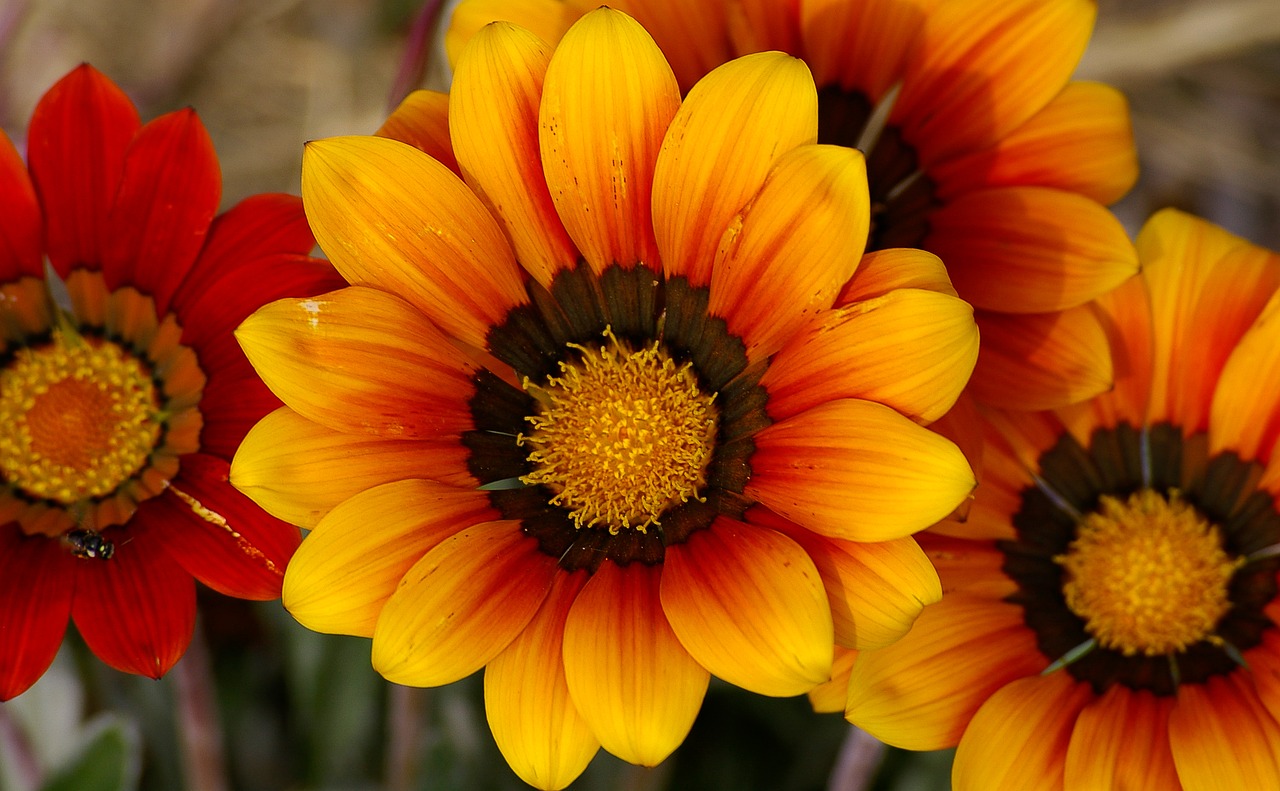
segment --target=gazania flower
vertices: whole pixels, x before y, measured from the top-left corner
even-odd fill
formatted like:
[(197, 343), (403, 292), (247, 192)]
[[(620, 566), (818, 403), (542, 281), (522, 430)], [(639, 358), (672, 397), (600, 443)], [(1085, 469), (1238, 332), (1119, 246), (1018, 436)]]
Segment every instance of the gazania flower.
[[(1138, 265), (1123, 228), (1104, 206), (1120, 198), (1135, 182), (1137, 169), (1126, 101), (1106, 85), (1068, 81), (1089, 39), (1097, 9), (1094, 0), (932, 0), (925, 2), (884, 0), (619, 0), (614, 6), (633, 15), (653, 33), (685, 89), (709, 69), (738, 54), (777, 49), (804, 59), (812, 70), (819, 90), (819, 142), (856, 147), (866, 151), (872, 216), (868, 250), (914, 246), (940, 255), (960, 296), (975, 306), (983, 347), (969, 392), (984, 402), (1003, 407), (1042, 409), (1073, 403), (1109, 389), (1113, 376), (1103, 331), (1089, 302), (1132, 276)], [(486, 22), (501, 18), (525, 25), (553, 43), (595, 0), (465, 0), (456, 9), (446, 41), (453, 55)]]
[(38, 102), (28, 135), (30, 173), (8, 138), (0, 135), (0, 447), (0, 699), (12, 698), (30, 686), (51, 663), (70, 618), (94, 654), (117, 669), (158, 678), (183, 654), (192, 633), (195, 611), (193, 578), (228, 595), (265, 600), (279, 595), (284, 566), (299, 541), (296, 529), (263, 513), (227, 483), (231, 453), (251, 424), (278, 404), (249, 368), (230, 331), (264, 300), (333, 288), (332, 269), (305, 255), (314, 244), (298, 199), (275, 194), (250, 198), (215, 220), (221, 177), (209, 137), (192, 110), (177, 111), (140, 126), (136, 108), (111, 81), (85, 64), (64, 77)]
[(1144, 274), (1099, 302), (1121, 373), (1115, 391), (1065, 411), (986, 415), (985, 475), (966, 523), (944, 522), (920, 540), (939, 568), (946, 595), (926, 610), (908, 635), (894, 646), (857, 655), (848, 689), (849, 719), (892, 744), (925, 750), (959, 743), (953, 774), (956, 789), (1203, 789), (1280, 788), (1280, 597), (1278, 591), (1280, 460), (1275, 449), (1280, 430), (1279, 258), (1200, 220), (1169, 210), (1152, 218), (1136, 240)]
[[(630, 762), (655, 765), (680, 744), (700, 707), (711, 673), (761, 695), (797, 695), (830, 677), (833, 642), (862, 648), (892, 642), (938, 593), (935, 575), (909, 535), (953, 510), (975, 483), (955, 445), (919, 425), (943, 414), (959, 394), (976, 357), (977, 329), (935, 256), (909, 249), (862, 257), (869, 213), (861, 155), (849, 149), (816, 145), (816, 92), (803, 63), (776, 52), (735, 60), (705, 77), (682, 102), (674, 75), (649, 36), (628, 16), (603, 8), (581, 19), (554, 53), (531, 32), (506, 24), (487, 27), (462, 55), (448, 103), (449, 148), (463, 177), (411, 146), (383, 138), (342, 138), (310, 144), (304, 159), (303, 200), (319, 242), (353, 286), (315, 299), (280, 301), (250, 316), (237, 333), (251, 361), (286, 405), (256, 426), (235, 456), (232, 481), (271, 512), (313, 529), (286, 572), (284, 606), (312, 630), (371, 636), (373, 666), (393, 682), (422, 686), (446, 684), (485, 667), (486, 711), (498, 745), (521, 777), (540, 787), (560, 788), (579, 774), (600, 745)], [(440, 149), (439, 131), (413, 124), (437, 97), (422, 94), (387, 127)]]

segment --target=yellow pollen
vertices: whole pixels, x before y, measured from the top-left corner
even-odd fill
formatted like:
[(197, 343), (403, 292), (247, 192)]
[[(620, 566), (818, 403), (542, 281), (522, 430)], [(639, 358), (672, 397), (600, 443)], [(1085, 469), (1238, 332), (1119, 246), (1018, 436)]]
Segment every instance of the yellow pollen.
[(143, 467), (161, 435), (157, 393), (148, 370), (132, 355), (111, 342), (65, 334), (58, 329), (50, 343), (39, 347), (18, 349), (7, 367), (0, 371), (0, 471), (8, 483), (31, 496), (71, 504), (108, 495)]
[(1128, 655), (1154, 656), (1179, 652), (1200, 641), (1222, 642), (1213, 632), (1230, 607), (1229, 582), (1245, 559), (1230, 557), (1224, 550), (1219, 530), (1174, 491), (1168, 499), (1152, 490), (1140, 490), (1124, 501), (1104, 494), (1097, 510), (1084, 517), (1066, 554), (1054, 558), (1065, 569), (1064, 593), (1068, 607), (1086, 622), (1086, 628), (1102, 646)]
[(713, 396), (702, 392), (689, 363), (678, 365), (656, 343), (634, 352), (606, 330), (609, 343), (595, 350), (571, 344), (583, 354), (580, 362), (560, 362), (561, 376), (549, 378), (545, 386), (525, 384), (544, 406), (540, 414), (528, 417), (533, 433), (519, 436), (519, 442), (532, 448), (528, 457), (536, 469), (521, 479), (526, 483), (547, 485), (555, 494), (550, 503), (567, 508), (577, 527), (607, 526), (612, 534), (629, 527), (644, 532), (667, 508), (695, 497), (706, 482), (706, 469), (713, 452), (718, 422)]

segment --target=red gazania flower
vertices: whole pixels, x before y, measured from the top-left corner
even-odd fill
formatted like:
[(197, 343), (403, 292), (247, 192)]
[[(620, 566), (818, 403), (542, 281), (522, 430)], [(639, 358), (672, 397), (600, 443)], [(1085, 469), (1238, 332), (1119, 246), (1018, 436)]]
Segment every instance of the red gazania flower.
[[(1090, 37), (1097, 8), (1091, 0), (789, 0), (619, 0), (615, 5), (649, 28), (686, 89), (713, 66), (744, 53), (778, 49), (804, 59), (819, 88), (819, 141), (865, 150), (873, 211), (868, 250), (914, 246), (940, 255), (960, 296), (974, 305), (983, 345), (969, 392), (987, 404), (1039, 410), (1072, 403), (1107, 390), (1114, 379), (1107, 344), (1089, 301), (1131, 277), (1138, 265), (1123, 227), (1105, 208), (1134, 185), (1137, 169), (1126, 101), (1106, 85), (1068, 81)], [(502, 18), (528, 27), (554, 43), (573, 20), (597, 2), (584, 0), (463, 0), (454, 13), (447, 40), (453, 58), (481, 25)]]
[(233, 462), (233, 482), (271, 512), (312, 529), (285, 575), (284, 606), (309, 629), (371, 636), (373, 666), (395, 683), (436, 687), (484, 669), (486, 713), (498, 745), (519, 776), (540, 787), (560, 788), (574, 779), (601, 746), (634, 764), (656, 765), (682, 742), (699, 710), (711, 673), (760, 695), (799, 695), (830, 677), (833, 644), (866, 649), (896, 640), (937, 592), (935, 576), (910, 534), (952, 510), (971, 491), (973, 476), (957, 446), (920, 425), (945, 414), (962, 389), (978, 352), (972, 310), (955, 295), (936, 256), (913, 249), (863, 255), (870, 212), (862, 156), (847, 148), (817, 145), (817, 95), (804, 63), (779, 53), (748, 55), (708, 74), (683, 100), (670, 68), (644, 29), (619, 12), (603, 8), (584, 17), (553, 51), (529, 31), (507, 24), (486, 27), (460, 59), (451, 95), (417, 94), (383, 129), (439, 154), (437, 159), (395, 140), (356, 136), (313, 143), (303, 159), (303, 199), (317, 239), (353, 286), (315, 299), (281, 300), (248, 317), (237, 333), (250, 359), (286, 405), (251, 430)]
[(278, 404), (254, 374), (230, 333), (243, 317), (267, 300), (333, 288), (332, 268), (306, 255), (314, 244), (297, 197), (256, 195), (215, 219), (221, 191), (219, 167), (207, 133), (192, 110), (173, 112), (141, 126), (136, 109), (115, 84), (85, 64), (51, 87), (34, 111), (28, 134), (30, 173), (7, 136), (0, 140), (0, 505), (0, 699), (12, 698), (30, 686), (49, 666), (71, 619), (94, 654), (117, 669), (158, 678), (183, 654), (192, 633), (195, 611), (193, 578), (228, 595), (257, 599), (278, 597), (285, 565), (299, 541), (296, 529), (262, 512), (228, 484), (229, 458), (249, 427)]
[(1229, 789), (1280, 788), (1280, 453), (1280, 257), (1200, 220), (1171, 210), (1154, 215), (1137, 239), (1143, 274), (1099, 301), (1120, 374), (1114, 391), (1069, 409), (1037, 413), (985, 413), (984, 478), (966, 522), (945, 521), (919, 538), (940, 571), (945, 594), (897, 645), (858, 654), (848, 684), (847, 716), (890, 744), (925, 750), (959, 744), (952, 780), (959, 791), (1021, 789)]

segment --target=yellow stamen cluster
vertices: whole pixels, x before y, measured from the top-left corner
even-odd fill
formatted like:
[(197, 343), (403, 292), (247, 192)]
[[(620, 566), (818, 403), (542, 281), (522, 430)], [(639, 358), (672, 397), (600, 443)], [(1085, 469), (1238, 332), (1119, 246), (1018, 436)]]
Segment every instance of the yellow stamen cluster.
[(32, 496), (69, 504), (108, 495), (143, 467), (160, 436), (157, 393), (148, 369), (134, 356), (113, 343), (80, 336), (58, 330), (50, 343), (39, 347), (18, 349), (7, 367), (0, 374), (0, 470), (7, 482)]
[(1102, 496), (1098, 509), (1084, 517), (1066, 554), (1054, 558), (1065, 570), (1064, 594), (1069, 608), (1084, 620), (1088, 630), (1102, 646), (1128, 655), (1154, 656), (1179, 652), (1200, 640), (1219, 641), (1212, 632), (1231, 606), (1228, 589), (1231, 578), (1244, 560), (1232, 558), (1224, 551), (1219, 529), (1175, 493), (1168, 499), (1152, 490), (1140, 490), (1123, 502), (1112, 496)]
[(647, 529), (669, 507), (695, 497), (706, 482), (706, 468), (712, 456), (717, 427), (714, 396), (703, 393), (689, 364), (677, 365), (656, 343), (634, 352), (607, 331), (609, 343), (594, 350), (574, 345), (582, 354), (580, 362), (560, 362), (561, 376), (549, 378), (545, 386), (526, 385), (543, 404), (542, 413), (527, 418), (534, 431), (518, 440), (532, 449), (528, 457), (537, 469), (521, 479), (527, 484), (544, 484), (556, 493), (551, 502), (569, 509), (576, 526), (607, 526), (613, 534), (624, 528)]

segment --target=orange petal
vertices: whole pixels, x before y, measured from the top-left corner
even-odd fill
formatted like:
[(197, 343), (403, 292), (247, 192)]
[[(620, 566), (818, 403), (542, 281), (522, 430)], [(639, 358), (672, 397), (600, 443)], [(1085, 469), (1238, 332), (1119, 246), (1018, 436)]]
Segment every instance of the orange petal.
[[(1272, 447), (1280, 436), (1280, 335), (1280, 296), (1274, 294), (1254, 325), (1247, 331), (1226, 362), (1212, 401), (1210, 417), (1210, 454), (1229, 450), (1246, 459), (1254, 459)], [(1271, 255), (1276, 268), (1280, 268), (1280, 256)]]
[(957, 297), (944, 263), (934, 254), (921, 250), (909, 248), (890, 248), (871, 252), (864, 255), (852, 279), (848, 282), (835, 303), (842, 306), (883, 296), (897, 289), (912, 288), (928, 290)]
[(1122, 93), (1108, 85), (1086, 82), (1069, 83), (1045, 108), (990, 148), (930, 167), (928, 176), (936, 185), (936, 195), (945, 201), (961, 193), (987, 187), (1027, 185), (1051, 187), (1084, 195), (1104, 205), (1117, 201), (1134, 185), (1139, 171), (1127, 101)]
[(485, 709), (490, 728), (503, 757), (522, 780), (539, 789), (561, 789), (578, 777), (599, 749), (598, 741), (572, 701), (566, 681), (562, 648), (565, 624), (569, 611), (587, 577), (585, 573), (556, 575), (551, 589), (541, 607), (521, 634), (486, 667), (484, 678)]
[(711, 72), (692, 89), (671, 123), (654, 172), (653, 215), (658, 246), (667, 276), (686, 275), (694, 285), (708, 285), (716, 250), (728, 225), (762, 186), (777, 157), (797, 146), (817, 141), (817, 95), (805, 63), (778, 53), (759, 53), (731, 61)]
[(435, 91), (417, 90), (409, 94), (391, 114), (376, 132), (377, 136), (395, 139), (409, 144), (429, 155), (454, 172), (460, 173), (450, 138), (450, 123), (448, 110), (450, 99), (448, 94)]
[(505, 649), (532, 619), (550, 589), (557, 562), (539, 549), (537, 540), (524, 535), (517, 521), (497, 521), (478, 524), (451, 536), (433, 548), (407, 572), (381, 612), (373, 636), (372, 662), (375, 669), (391, 682), (414, 686), (436, 686), (456, 681), (480, 669)]
[(807, 694), (811, 707), (818, 713), (839, 713), (844, 711), (850, 674), (859, 652), (836, 645), (831, 679), (817, 686)]
[[(666, 55), (683, 91), (688, 92), (696, 82), (713, 69), (731, 59), (736, 53), (731, 46), (728, 31), (729, 0), (702, 0), (692, 3), (682, 0), (623, 0), (612, 5), (631, 15), (648, 30)], [(596, 0), (577, 0), (581, 4), (596, 4)]]
[(958, 592), (966, 593), (992, 600), (1002, 600), (1016, 592), (1017, 584), (1003, 573), (1004, 553), (999, 550), (992, 539), (953, 538), (931, 529), (918, 534), (915, 539), (937, 573), (943, 597)]
[(678, 638), (698, 662), (720, 678), (757, 693), (776, 697), (801, 694), (830, 678), (833, 638), (832, 615), (818, 570), (802, 548), (792, 540), (772, 530), (718, 517), (710, 528), (692, 534), (686, 542), (667, 547), (661, 590), (662, 606)]
[(1159, 791), (1182, 788), (1178, 780), (1169, 743), (1168, 720), (1175, 699), (1136, 690), (1117, 684), (1081, 711), (1070, 740), (1065, 763), (1065, 787), (1071, 789), (1123, 789), (1135, 791)]
[(502, 225), (512, 242), (518, 262), (545, 286), (557, 271), (577, 263), (578, 253), (556, 213), (543, 172), (539, 153), (538, 116), (544, 80), (552, 49), (528, 31), (508, 24), (494, 24), (483, 29), (473, 40), (466, 55), (458, 63), (451, 89), (450, 127), (464, 178)]
[(1094, 307), (1087, 304), (1059, 312), (1040, 314), (1013, 314), (980, 310), (974, 315), (982, 337), (982, 345), (968, 391), (981, 403), (998, 408), (1035, 410), (1050, 409), (1084, 401), (1110, 389), (1114, 382), (1108, 337)]
[(1088, 403), (1089, 412), (1096, 425), (1111, 428), (1124, 421), (1135, 426), (1145, 425), (1154, 364), (1152, 310), (1146, 277), (1135, 277), (1095, 301), (1098, 316), (1108, 337), (1114, 384), (1110, 390), (1091, 399)]
[(794, 522), (827, 536), (858, 541), (886, 541), (912, 534), (946, 516), (972, 491), (975, 481), (967, 460), (954, 444), (881, 404), (854, 399), (844, 399), (824, 403), (787, 420), (772, 425), (755, 435), (756, 450), (750, 461), (752, 474), (745, 493)]
[(452, 64), (457, 64), (466, 45), (481, 29), (495, 21), (507, 21), (531, 31), (547, 44), (553, 47), (582, 12), (574, 3), (561, 0), (463, 0), (454, 9), (444, 40), (448, 60)]
[(768, 392), (767, 412), (773, 420), (784, 420), (816, 405), (842, 398), (859, 398), (882, 403), (914, 419), (928, 422), (939, 418), (950, 409), (966, 385), (979, 353), (979, 335), (971, 307), (960, 299), (933, 291), (901, 288), (881, 297), (823, 313), (802, 327), (772, 361), (761, 382)]
[(990, 146), (1008, 134), (1041, 109), (1063, 88), (1085, 50), (1098, 9), (1092, 0), (1009, 0), (977, 12), (969, 3), (941, 3), (929, 13), (908, 59), (902, 87), (889, 121), (900, 126), (926, 168), (951, 155)]
[(1021, 608), (1002, 601), (950, 593), (924, 610), (906, 636), (886, 648), (860, 653), (850, 678), (846, 718), (891, 745), (914, 750), (940, 749), (956, 745), (974, 713), (992, 693), (1016, 679), (1039, 673), (1048, 663), (1036, 648), (1035, 634), (1025, 627)]
[(684, 739), (699, 710), (709, 682), (709, 674), (679, 643), (659, 604), (660, 567), (634, 563), (622, 567), (606, 560), (588, 581), (567, 616), (564, 638), (564, 667), (571, 697), (604, 749), (632, 763), (653, 766), (664, 760)]
[(835, 85), (847, 90), (861, 92), (873, 102), (879, 101), (892, 85), (901, 79), (907, 58), (927, 16), (938, 0), (803, 0), (799, 10), (805, 58), (814, 71), (816, 81), (824, 87)]
[(1280, 787), (1280, 725), (1262, 705), (1252, 683), (1245, 672), (1237, 671), (1225, 676), (1215, 676), (1200, 684), (1184, 684), (1179, 688), (1177, 701), (1169, 718), (1169, 737), (1175, 765), (1183, 788), (1192, 791), (1203, 789), (1259, 789)]
[(960, 196), (930, 214), (931, 231), (922, 245), (943, 258), (958, 293), (977, 308), (1013, 313), (1045, 313), (1079, 305), (1115, 287), (1138, 271), (1137, 257), (1125, 231), (1115, 216), (1093, 201), (1073, 193), (1039, 187), (1016, 187), (977, 191)]
[(313, 298), (280, 300), (265, 306), (247, 318), (236, 331), (236, 339), (270, 390), (301, 415), (335, 430), (397, 438), (433, 439), (457, 436), (473, 427), (468, 400), (475, 367), (463, 359), (446, 337), (408, 303), (391, 294), (374, 288), (350, 287)]
[(287, 407), (281, 407), (258, 422), (241, 441), (232, 463), (231, 482), (267, 512), (287, 522), (309, 529), (332, 508), (349, 497), (381, 484), (408, 478), (430, 479), (452, 486), (475, 489), (479, 484), (466, 469), (468, 450), (454, 439), (438, 442), (406, 441), (335, 431), (305, 418)]
[(324, 517), (302, 543), (285, 571), (283, 604), (301, 624), (317, 632), (372, 636), (381, 611), (411, 567), (443, 540), (475, 524), (498, 518), (485, 493), (450, 487), (424, 480), (401, 480), (364, 491), (338, 505)]
[(445, 332), (475, 347), (483, 347), (489, 328), (502, 322), (510, 308), (527, 301), (522, 278), (509, 245), (497, 223), (474, 194), (448, 168), (404, 143), (378, 137), (348, 137), (309, 142), (304, 150), (302, 192), (306, 214), (319, 243), (339, 272), (353, 284), (372, 284), (403, 297), (421, 310)]
[(729, 34), (735, 52), (739, 54), (775, 50), (796, 54), (801, 52), (799, 17), (800, 0), (732, 0), (727, 5)]
[(589, 264), (598, 272), (615, 263), (628, 268), (639, 262), (657, 267), (658, 256), (651, 213), (653, 173), (662, 139), (680, 104), (680, 92), (670, 68), (648, 33), (633, 18), (604, 7), (581, 18), (562, 39), (548, 70), (540, 117), (541, 160), (552, 199), (568, 231)]
[(956, 791), (1020, 791), (1027, 789), (1050, 791), (1063, 788), (1064, 761), (1079, 711), (1094, 698), (1091, 686), (1076, 680), (1063, 670), (1050, 675), (1018, 679), (998, 690), (983, 704), (971, 721), (957, 749), (952, 778)]
[(801, 146), (781, 156), (760, 191), (731, 223), (720, 244), (712, 273), (709, 312), (726, 320), (729, 332), (743, 339), (750, 359), (760, 359), (779, 349), (805, 321), (832, 305), (839, 290), (855, 271), (865, 245), (870, 219), (865, 163), (861, 153), (841, 146)]

